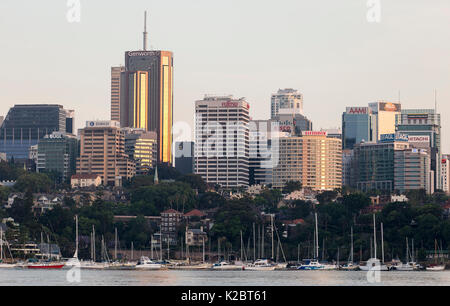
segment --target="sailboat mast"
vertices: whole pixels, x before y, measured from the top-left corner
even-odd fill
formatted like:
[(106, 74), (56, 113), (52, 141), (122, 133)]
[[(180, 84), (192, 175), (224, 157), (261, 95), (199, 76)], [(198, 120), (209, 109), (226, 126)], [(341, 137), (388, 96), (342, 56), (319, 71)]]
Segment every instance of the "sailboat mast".
[(373, 230), (374, 236), (373, 240), (374, 246), (374, 258), (377, 258), (377, 251), (376, 234), (376, 228), (375, 213), (373, 215)]
[(271, 257), (273, 260), (274, 256), (274, 227), (273, 220), (273, 216), (271, 213), (271, 244), (272, 250), (271, 250), (272, 252)]
[(265, 230), (264, 224), (263, 222), (261, 233), (262, 238), (261, 253), (261, 257), (264, 258), (265, 256), (264, 252), (265, 242), (264, 240), (265, 236), (264, 238)]
[(114, 255), (116, 261), (117, 259), (117, 228), (115, 228), (115, 248)]
[(90, 257), (92, 262), (93, 254), (93, 243), (92, 245), (93, 238), (93, 234), (91, 231), (90, 236)]
[(93, 224), (93, 261), (96, 262), (96, 240), (95, 227)]
[(163, 253), (162, 246), (162, 241), (163, 237), (162, 236), (162, 232), (160, 232), (160, 259), (162, 262), (162, 251)]
[(78, 258), (78, 246), (79, 242), (78, 231), (78, 215), (74, 216), (76, 217), (76, 253), (75, 251), (76, 256), (74, 257)]
[(243, 238), (242, 229), (240, 232), (240, 236), (241, 242), (240, 240), (241, 246), (241, 261), (243, 261), (243, 256), (244, 258), (243, 253)]
[(410, 262), (408, 261), (409, 257), (409, 248), (408, 241), (408, 237), (406, 237), (406, 263)]
[(151, 235), (151, 257), (152, 261), (154, 257), (153, 254), (153, 235)]
[(315, 253), (316, 258), (314, 259), (318, 259), (319, 255), (319, 248), (318, 237), (319, 239), (318, 232), (318, 217), (316, 212), (315, 215), (315, 219), (316, 235), (316, 255)]
[(253, 260), (256, 261), (256, 236), (255, 227), (255, 223), (253, 223)]
[(383, 229), (383, 223), (381, 223), (381, 239), (382, 243), (381, 247), (382, 249), (382, 263), (384, 263), (384, 244)]
[(354, 261), (354, 252), (353, 237), (353, 227), (351, 227), (351, 263), (355, 262)]
[(203, 258), (203, 263), (205, 263), (205, 241), (203, 236), (202, 242), (203, 246), (202, 245), (203, 249), (203, 257), (202, 260)]
[(50, 243), (49, 235), (47, 235), (48, 252), (48, 260), (51, 260), (51, 256)]

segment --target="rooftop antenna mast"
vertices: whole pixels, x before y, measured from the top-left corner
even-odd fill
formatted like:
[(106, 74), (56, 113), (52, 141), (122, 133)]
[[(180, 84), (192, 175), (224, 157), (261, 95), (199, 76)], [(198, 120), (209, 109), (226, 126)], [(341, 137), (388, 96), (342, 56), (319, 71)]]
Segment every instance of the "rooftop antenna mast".
[(148, 40), (147, 23), (147, 11), (145, 11), (144, 16), (144, 24), (143, 41), (143, 50), (146, 51), (147, 49), (148, 44)]
[(437, 115), (437, 91), (435, 88), (435, 112)]

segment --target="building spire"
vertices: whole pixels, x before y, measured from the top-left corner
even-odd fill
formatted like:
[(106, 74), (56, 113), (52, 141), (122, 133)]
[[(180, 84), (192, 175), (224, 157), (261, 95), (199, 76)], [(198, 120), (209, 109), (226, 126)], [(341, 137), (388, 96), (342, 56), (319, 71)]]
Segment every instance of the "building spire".
[(158, 172), (158, 168), (156, 165), (154, 176), (154, 183), (156, 186), (159, 182)]
[(145, 11), (144, 16), (144, 24), (143, 41), (143, 50), (146, 51), (147, 49), (148, 44), (148, 40), (147, 23), (147, 11)]

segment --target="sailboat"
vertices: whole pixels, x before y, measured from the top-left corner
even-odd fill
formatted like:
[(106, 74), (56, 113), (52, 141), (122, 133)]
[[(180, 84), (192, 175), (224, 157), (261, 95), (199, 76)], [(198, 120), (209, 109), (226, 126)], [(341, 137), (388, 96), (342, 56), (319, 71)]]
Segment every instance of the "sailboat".
[[(276, 269), (276, 265), (272, 264), (268, 259), (261, 258), (256, 260), (253, 263), (249, 263), (244, 266), (243, 267), (244, 270), (253, 271), (272, 271)], [(259, 241), (261, 242), (260, 250), (260, 254), (263, 258), (264, 254), (264, 245), (265, 247), (264, 240), (264, 226), (263, 224), (261, 231), (261, 237)], [(272, 255), (273, 253), (273, 230), (272, 232)]]
[[(376, 225), (375, 214), (373, 214), (373, 232), (374, 236), (373, 239), (374, 253), (374, 257), (369, 259), (366, 265), (360, 265), (360, 269), (364, 271), (368, 271), (378, 266), (379, 267), (375, 269), (381, 271), (389, 271), (388, 267), (384, 264), (384, 246), (383, 229), (383, 225), (381, 222), (381, 228), (382, 250), (382, 259), (380, 263), (380, 261), (377, 257), (376, 229)], [(371, 263), (371, 266), (368, 265), (368, 263)], [(378, 265), (376, 264), (379, 263)]]
[(319, 254), (318, 237), (318, 228), (317, 217), (317, 213), (315, 213), (315, 218), (314, 239), (314, 259), (310, 260), (311, 259), (305, 260), (304, 261), (305, 263), (299, 266), (297, 270), (325, 270), (325, 266), (318, 261)]
[(75, 267), (79, 267), (81, 266), (80, 262), (78, 258), (78, 215), (75, 216), (76, 226), (76, 232), (75, 241), (76, 247), (75, 252), (72, 258), (71, 258), (65, 263), (65, 267), (70, 268)]
[(415, 262), (414, 259), (414, 243), (412, 246), (411, 260), (409, 260), (409, 252), (409, 244), (408, 237), (406, 237), (406, 263), (404, 264), (400, 262), (390, 267), (390, 270), (399, 271), (413, 271), (418, 270), (420, 269), (420, 265)]
[[(23, 267), (29, 269), (61, 269), (65, 267), (65, 264), (60, 262), (51, 262), (51, 247), (50, 242), (48, 236), (47, 237), (48, 241), (47, 246), (48, 244), (48, 261), (44, 262), (31, 262), (31, 261), (21, 267)], [(42, 240), (42, 233), (41, 235), (41, 242)]]
[(359, 265), (355, 264), (354, 261), (354, 253), (353, 234), (353, 227), (351, 227), (351, 248), (348, 262), (340, 267), (339, 268), (346, 271), (355, 270), (359, 269)]
[[(0, 226), (0, 268), (13, 268), (17, 266), (15, 264), (11, 264), (5, 263), (3, 261), (5, 256), (3, 255), (4, 251), (3, 246), (5, 243), (9, 250), (9, 245), (7, 241), (3, 237), (3, 230)], [(12, 255), (10, 250), (11, 259), (12, 259)]]
[(427, 271), (441, 271), (445, 270), (445, 264), (442, 263), (440, 264), (437, 263), (437, 257), (438, 259), (437, 252), (438, 247), (437, 245), (437, 241), (435, 238), (435, 264), (433, 264), (427, 267), (426, 268)]
[(104, 269), (109, 265), (106, 263), (97, 263), (96, 260), (96, 246), (95, 242), (96, 238), (95, 231), (95, 227), (93, 224), (92, 228), (91, 239), (91, 260), (87, 261), (81, 261), (81, 269), (92, 270), (99, 270)]

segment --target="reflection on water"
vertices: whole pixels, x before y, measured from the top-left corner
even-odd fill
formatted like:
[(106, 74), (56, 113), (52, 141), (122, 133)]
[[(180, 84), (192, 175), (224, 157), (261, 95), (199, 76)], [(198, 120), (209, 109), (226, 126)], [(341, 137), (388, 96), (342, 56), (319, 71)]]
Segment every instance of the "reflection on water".
[(101, 286), (221, 286), (299, 286), (312, 285), (327, 286), (356, 285), (360, 286), (373, 285), (392, 286), (390, 285), (411, 286), (444, 285), (450, 285), (450, 271), (438, 272), (381, 272), (381, 283), (375, 284), (368, 283), (365, 271), (268, 271), (264, 272), (252, 271), (144, 271), (103, 271), (81, 270), (81, 283), (71, 284), (66, 281), (66, 270), (52, 271), (16, 270), (0, 269), (0, 285), (64, 286), (68, 285)]

